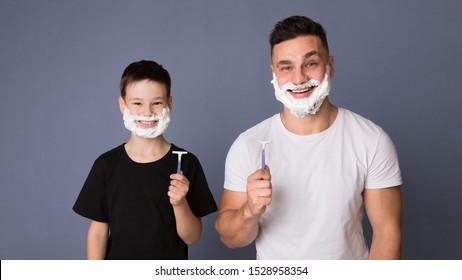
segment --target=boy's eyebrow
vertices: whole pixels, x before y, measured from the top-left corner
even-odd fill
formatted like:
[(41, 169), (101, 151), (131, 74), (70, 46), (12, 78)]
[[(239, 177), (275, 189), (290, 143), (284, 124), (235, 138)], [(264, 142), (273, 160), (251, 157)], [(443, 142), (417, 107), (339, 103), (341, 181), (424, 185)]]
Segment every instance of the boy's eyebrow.
[[(142, 101), (145, 99), (137, 97), (133, 97), (128, 99), (130, 101)], [(156, 97), (152, 99), (151, 98), (151, 102), (153, 100), (166, 100), (164, 99), (166, 98), (162, 97), (158, 96), (160, 97)]]

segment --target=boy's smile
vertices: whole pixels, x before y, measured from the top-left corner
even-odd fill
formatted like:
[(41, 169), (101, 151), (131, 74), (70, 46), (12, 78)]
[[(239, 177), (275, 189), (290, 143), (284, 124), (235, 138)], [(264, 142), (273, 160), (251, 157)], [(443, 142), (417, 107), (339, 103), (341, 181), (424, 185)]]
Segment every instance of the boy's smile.
[(157, 126), (158, 122), (159, 121), (138, 121), (140, 120), (136, 121), (137, 126), (141, 128), (146, 129), (152, 128), (156, 126)]

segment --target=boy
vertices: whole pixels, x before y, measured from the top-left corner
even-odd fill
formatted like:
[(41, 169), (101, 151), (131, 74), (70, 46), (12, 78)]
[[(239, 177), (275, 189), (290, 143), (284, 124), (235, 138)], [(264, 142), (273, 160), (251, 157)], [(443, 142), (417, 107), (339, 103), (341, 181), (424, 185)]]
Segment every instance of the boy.
[(97, 158), (73, 208), (75, 212), (91, 220), (87, 237), (87, 259), (187, 259), (187, 246), (198, 241), (202, 230), (201, 217), (216, 211), (217, 207), (209, 188), (199, 160), (191, 153), (183, 154), (181, 160), (181, 172), (177, 173), (178, 155), (172, 152), (184, 150), (166, 141), (163, 135), (170, 121), (170, 111), (172, 107), (172, 98), (170, 94), (171, 80), (168, 72), (156, 62), (143, 60), (129, 65), (123, 73), (120, 84), (121, 95), (119, 99), (119, 106), (122, 113), (125, 126), (131, 133), (128, 142), (109, 151)]

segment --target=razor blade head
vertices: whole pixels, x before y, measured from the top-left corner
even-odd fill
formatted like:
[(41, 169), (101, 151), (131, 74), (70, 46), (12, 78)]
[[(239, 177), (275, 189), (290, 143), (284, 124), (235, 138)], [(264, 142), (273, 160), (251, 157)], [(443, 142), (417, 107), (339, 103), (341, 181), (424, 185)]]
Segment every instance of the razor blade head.
[(261, 144), (262, 145), (262, 149), (264, 149), (266, 145), (267, 144), (271, 144), (272, 142), (273, 141), (265, 140), (258, 140), (257, 142)]
[(178, 160), (181, 160), (181, 156), (184, 154), (187, 154), (187, 152), (183, 151), (173, 151), (171, 152), (178, 155)]
[(189, 152), (181, 151), (172, 151), (172, 153), (180, 155), (186, 154)]

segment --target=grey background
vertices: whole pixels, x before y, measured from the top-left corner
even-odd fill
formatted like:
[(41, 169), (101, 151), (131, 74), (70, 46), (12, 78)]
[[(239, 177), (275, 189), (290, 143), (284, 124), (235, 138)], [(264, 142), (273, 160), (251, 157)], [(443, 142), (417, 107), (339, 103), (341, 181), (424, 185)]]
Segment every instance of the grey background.
[[(85, 257), (85, 239), (88, 221), (74, 213), (71, 209), (94, 160), (100, 154), (128, 140), (117, 105), (119, 77), (129, 63), (142, 59), (155, 59), (169, 70), (173, 79), (173, 101), (172, 122), (166, 134), (168, 140), (193, 152), (200, 158), (217, 203), (221, 196), (226, 152), (239, 133), (279, 111), (283, 107), (275, 100), (270, 82), (268, 34), (277, 21), (294, 14), (306, 15), (322, 23), (326, 29), (336, 68), (330, 99), (337, 105), (354, 111), (374, 121), (389, 133), (398, 149), (404, 182), (403, 241), (403, 259), (462, 259), (462, 188), (462, 136), (459, 112), (462, 102), (461, 89), (462, 1), (295, 1), (256, 0), (252, 1), (175, 0), (161, 1), (45, 1), (1, 0), (0, 5), (0, 152), (0, 259), (81, 259)], [(231, 250), (222, 245), (213, 226), (216, 214), (204, 218), (204, 232), (200, 242), (190, 247), (190, 259), (254, 259), (255, 247)]]

